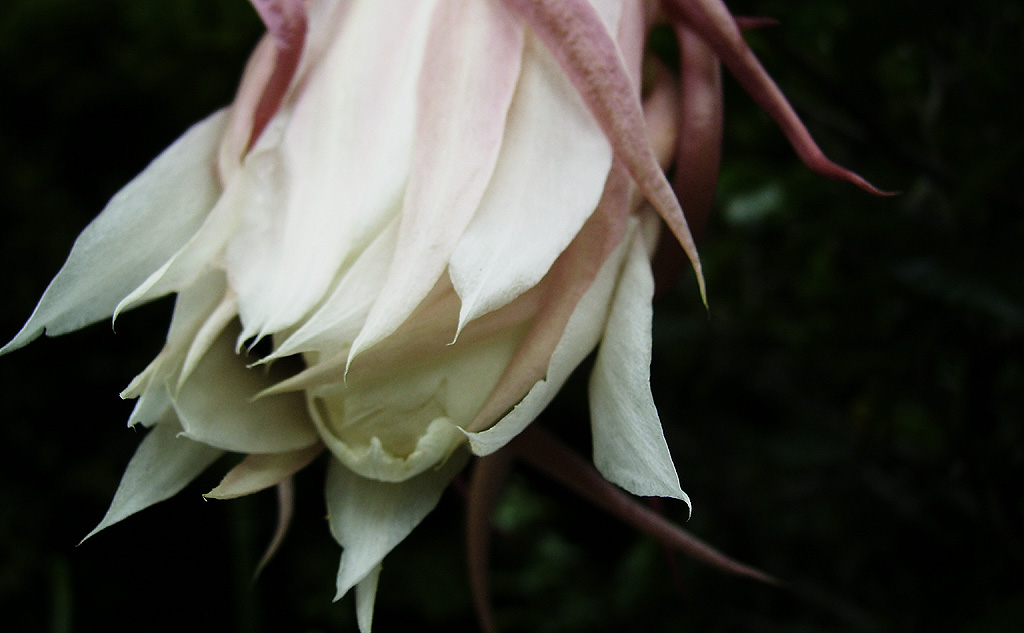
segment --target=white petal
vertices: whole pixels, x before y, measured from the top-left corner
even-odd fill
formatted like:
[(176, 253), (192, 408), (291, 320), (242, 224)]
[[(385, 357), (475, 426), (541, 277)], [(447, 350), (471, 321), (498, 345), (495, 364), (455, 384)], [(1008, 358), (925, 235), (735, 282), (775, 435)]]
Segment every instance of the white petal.
[(221, 450), (178, 436), (181, 430), (172, 417), (156, 425), (144, 438), (128, 465), (108, 510), (102, 520), (83, 540), (87, 539), (103, 529), (135, 513), (176, 494), (223, 454)]
[(344, 548), (338, 573), (336, 599), (340, 599), (354, 586), (371, 574), (389, 552), (403, 540), (426, 516), (436, 505), (444, 489), (465, 464), (467, 457), (464, 451), (459, 451), (439, 466), (401, 483), (388, 483), (367, 479), (355, 474), (336, 460), (332, 460), (328, 468), (326, 494), (330, 525), (333, 536)]
[(255, 399), (255, 395), (275, 382), (263, 368), (247, 368), (245, 357), (235, 353), (233, 344), (238, 328), (228, 328), (214, 343), (179, 390), (171, 393), (172, 403), (187, 437), (230, 451), (246, 453), (280, 453), (308, 447), (318, 441), (318, 436), (307, 414), (302, 394), (288, 393)]
[(321, 358), (333, 356), (344, 350), (346, 354), (351, 343), (362, 327), (376, 295), (386, 278), (388, 267), (397, 239), (398, 222), (397, 218), (381, 232), (343, 275), (321, 307), (315, 312), (294, 332), (277, 347), (267, 360), (303, 352), (316, 350)]
[(502, 6), (493, 2), (447, 0), (439, 4), (433, 18), (419, 87), (416, 133), (411, 174), (403, 202), (398, 242), (389, 274), (364, 327), (352, 347), (351, 358), (393, 333), (413, 312), (442, 275), (463, 232), (476, 211), (498, 159), (510, 104), (516, 88), (523, 51), (523, 27)]
[[(650, 389), (652, 299), (654, 288), (648, 250), (643, 239), (634, 239), (613, 301), (610, 315), (590, 381), (590, 403), (595, 467), (610, 481), (637, 495), (671, 497), (688, 501), (680, 486)], [(648, 220), (643, 227), (649, 235), (657, 235), (657, 226)]]
[(605, 328), (608, 310), (628, 247), (638, 237), (634, 221), (634, 225), (621, 243), (605, 262), (590, 288), (580, 300), (566, 326), (565, 331), (552, 354), (545, 379), (537, 382), (517, 406), (489, 429), (477, 432), (466, 432), (473, 453), (477, 455), (487, 455), (501, 448), (530, 424), (550, 402), (570, 374), (595, 347)]
[[(162, 385), (157, 388), (148, 388), (140, 394), (129, 396), (122, 393), (121, 398), (137, 397), (138, 399), (126, 425), (132, 427), (138, 424), (148, 427), (158, 422), (171, 410), (171, 402), (166, 389)], [(131, 384), (128, 389), (132, 388)]]
[(494, 174), (478, 210), (452, 256), (450, 268), (451, 280), (463, 302), (460, 317), (460, 330), (468, 322), (507, 303), (538, 283), (598, 205), (612, 162), (611, 145), (554, 58), (533, 35), (527, 39), (520, 81), (509, 112), (505, 138)]
[(66, 262), (46, 290), (31, 317), (15, 338), (0, 350), (4, 353), (25, 345), (45, 329), (50, 336), (69, 332), (111, 315), (118, 304), (128, 293), (168, 260), (197, 230), (213, 206), (221, 190), (215, 174), (214, 157), (227, 114), (222, 110), (194, 126), (159, 156), (140, 174), (114, 196), (102, 212), (78, 237)]
[(246, 333), (266, 334), (287, 329), (312, 310), (323, 298), (340, 270), (357, 256), (398, 211), (411, 160), (417, 84), (433, 2), (393, 0), (387, 3), (353, 2), (337, 26), (333, 46), (294, 93), (285, 116), (279, 117), (283, 138), (271, 157), (277, 164), (266, 168), (277, 184), (267, 192), (284, 197), (279, 203), (246, 209), (240, 226), (226, 254), (231, 284), (237, 290)]
[(223, 273), (218, 271), (205, 277), (182, 291), (177, 296), (166, 343), (158, 355), (132, 382), (121, 394), (121, 398), (140, 398), (128, 422), (130, 427), (140, 422), (147, 426), (159, 420), (170, 405), (167, 386), (181, 383), (182, 367), (189, 353), (197, 357), (199, 348), (207, 349), (209, 343), (197, 338), (197, 332), (210, 329), (211, 317), (224, 302), (226, 287)]

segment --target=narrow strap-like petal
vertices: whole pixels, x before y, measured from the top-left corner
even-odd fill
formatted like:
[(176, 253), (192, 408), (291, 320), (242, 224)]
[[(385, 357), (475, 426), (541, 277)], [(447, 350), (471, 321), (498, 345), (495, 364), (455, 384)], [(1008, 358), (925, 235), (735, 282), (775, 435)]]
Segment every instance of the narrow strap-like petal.
[(294, 511), (294, 481), (289, 477), (277, 484), (278, 515), (274, 533), (271, 540), (256, 567), (253, 578), (257, 578), (263, 569), (279, 549), (289, 528)]
[(490, 541), (492, 530), (492, 517), (498, 496), (512, 466), (513, 456), (510, 451), (499, 451), (491, 455), (477, 459), (471, 476), (467, 506), (466, 529), (467, 559), (472, 597), (479, 624), (484, 633), (497, 633), (490, 603), (489, 567)]
[(503, 0), (513, 11), (533, 27), (555, 56), (603, 129), (616, 153), (645, 196), (657, 210), (686, 252), (696, 273), (702, 297), (706, 301), (706, 291), (699, 257), (681, 208), (648, 142), (641, 105), (616, 44), (597, 12), (587, 0)]
[(702, 562), (728, 572), (773, 584), (777, 582), (774, 578), (758, 570), (729, 558), (645, 506), (604, 478), (580, 456), (537, 425), (533, 425), (509, 445), (509, 450), (519, 458), (563, 484), (598, 506), (668, 546)]
[(673, 185), (686, 213), (689, 226), (697, 237), (702, 233), (710, 214), (717, 185), (721, 154), (723, 114), (723, 101), (720, 62), (702, 40), (688, 27), (681, 25), (676, 28), (681, 60), (679, 126)]
[(268, 78), (255, 109), (250, 140), (250, 146), (257, 140), (268, 122), (277, 111), (288, 89), (299, 63), (304, 46), (307, 29), (307, 19), (305, 0), (250, 0), (262, 19), (275, 43), (275, 56), (273, 69)]
[(814, 171), (826, 177), (849, 182), (875, 195), (886, 195), (859, 175), (834, 163), (826, 157), (817, 145), (781, 91), (764, 69), (744, 40), (737, 24), (722, 0), (662, 0), (662, 4), (673, 18), (684, 23), (701, 37), (722, 61), (759, 106), (775, 121), (805, 164)]

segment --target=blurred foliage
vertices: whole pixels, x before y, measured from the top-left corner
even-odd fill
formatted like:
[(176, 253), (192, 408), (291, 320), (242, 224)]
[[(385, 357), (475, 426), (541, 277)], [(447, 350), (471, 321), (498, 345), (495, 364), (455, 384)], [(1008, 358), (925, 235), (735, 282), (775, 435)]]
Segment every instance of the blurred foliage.
[[(757, 585), (684, 561), (524, 468), (513, 474), (496, 518), (492, 579), (498, 619), (505, 631), (995, 632), (1024, 629), (1024, 402), (1024, 287), (1021, 282), (1023, 124), (1012, 89), (1024, 82), (1024, 7), (1015, 2), (731, 1), (735, 13), (778, 17), (782, 25), (748, 35), (753, 46), (829, 155), (899, 196), (879, 199), (808, 173), (777, 131), (731, 80), (726, 80), (727, 134), (718, 210), (701, 246), (712, 307), (704, 312), (689, 275), (656, 302), (653, 387), (683, 484), (695, 503), (687, 528), (718, 547), (787, 581), (784, 588)], [(353, 631), (352, 598), (331, 604), (338, 551), (323, 524), (322, 463), (299, 475), (297, 521), (281, 551), (255, 584), (250, 576), (275, 521), (273, 494), (220, 503), (200, 500), (219, 473), (211, 473), (183, 494), (74, 547), (100, 518), (140, 435), (122, 428), (131, 406), (115, 396), (159, 349), (170, 305), (165, 300), (120, 318), (117, 337), (104, 324), (0, 358), (3, 385), (0, 483), (0, 629), (15, 631)], [(242, 0), (114, 1), (8, 0), (0, 6), (0, 188), (3, 192), (4, 337), (15, 333), (79, 232), (105, 201), (189, 124), (229, 101), (246, 56), (262, 29)], [(385, 562), (375, 630), (473, 630), (462, 537), (462, 501), (455, 485), (432, 516)], [(542, 420), (587, 452), (585, 374), (577, 375)], [(666, 502), (667, 515), (685, 522), (686, 507)]]

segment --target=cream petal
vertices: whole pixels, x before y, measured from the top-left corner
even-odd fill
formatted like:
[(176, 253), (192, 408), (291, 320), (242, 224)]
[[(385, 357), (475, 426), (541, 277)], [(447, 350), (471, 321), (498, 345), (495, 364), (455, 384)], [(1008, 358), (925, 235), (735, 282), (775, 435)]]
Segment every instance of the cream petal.
[(553, 57), (534, 36), (528, 37), (520, 79), (508, 116), (505, 138), (495, 171), (477, 211), (451, 257), (449, 273), (462, 302), (459, 320), (460, 332), (467, 322), (508, 303), (540, 281), (598, 205), (612, 161), (611, 145)]
[(650, 265), (650, 253), (657, 235), (657, 226), (649, 215), (639, 238), (633, 240), (617, 288), (590, 382), (590, 404), (594, 459), (594, 464), (604, 477), (636, 495), (673, 497), (689, 502), (680, 485), (650, 390), (651, 324), (654, 283)]
[[(221, 320), (217, 318), (218, 309), (224, 304), (226, 287), (223, 273), (218, 271), (208, 275), (195, 284), (185, 289), (177, 296), (167, 340), (161, 351), (121, 394), (121, 398), (139, 398), (138, 402), (129, 419), (129, 426), (139, 423), (149, 425), (159, 420), (170, 403), (167, 386), (182, 382), (183, 364), (187, 366), (189, 353), (198, 361), (199, 350), (208, 348), (210, 336), (196, 337), (200, 332), (212, 330), (211, 323), (218, 324)], [(211, 336), (216, 336), (225, 324), (220, 324), (220, 330)]]
[(232, 285), (237, 290), (245, 332), (261, 336), (290, 328), (321, 302), (340, 269), (350, 263), (398, 211), (411, 160), (416, 108), (416, 88), (434, 2), (427, 1), (395, 0), (387, 3), (353, 2), (337, 27), (333, 45), (293, 94), (287, 115), (280, 116), (283, 138), (271, 157), (278, 163), (270, 169), (279, 184), (273, 193), (283, 197), (278, 203), (247, 209), (225, 255)]
[[(378, 436), (371, 437), (368, 442), (356, 444), (346, 442), (338, 436), (319, 412), (315, 403), (310, 403), (310, 410), (323, 442), (334, 455), (355, 473), (362, 477), (383, 482), (403, 482), (431, 469), (457, 446), (463, 440), (458, 428), (449, 417), (439, 417), (429, 422), (421, 431), (408, 454), (396, 455), (385, 447)], [(311, 399), (319, 397), (325, 390), (318, 390), (310, 394)]]
[(475, 0), (447, 0), (439, 4), (432, 23), (418, 95), (419, 106), (411, 175), (403, 202), (398, 240), (387, 280), (350, 352), (350, 359), (391, 334), (408, 318), (441, 277), (463, 232), (478, 207), (498, 159), (523, 54), (523, 28), (500, 4)]
[(228, 291), (195, 332), (191, 339), (182, 363), (175, 388), (179, 389), (188, 378), (195, 367), (224, 330), (237, 316), (237, 300), (233, 292)]
[(282, 453), (260, 454), (249, 455), (227, 473), (219, 484), (204, 496), (211, 498), (224, 499), (234, 498), (254, 493), (279, 484), (311, 463), (324, 450), (321, 444), (314, 444), (306, 448)]
[(306, 412), (305, 404), (300, 394), (289, 393), (253, 399), (259, 392), (273, 383), (272, 377), (261, 368), (247, 369), (244, 357), (234, 353), (233, 342), (238, 328), (228, 328), (213, 344), (189, 377), (176, 392), (171, 393), (171, 400), (186, 437), (227, 450), (244, 453), (279, 453), (301, 449), (318, 442), (318, 436)]
[[(273, 190), (272, 186), (251, 177), (251, 171), (241, 171), (239, 175), (228, 183), (222, 194), (198, 230), (168, 260), (121, 300), (114, 311), (115, 319), (120, 312), (172, 292), (181, 292), (193, 285), (210, 272), (218, 269), (221, 255), (237, 224), (240, 210), (248, 206), (259, 204), (265, 193)], [(256, 159), (251, 154), (248, 163)]]
[(595, 347), (605, 328), (609, 305), (612, 299), (618, 277), (630, 244), (640, 237), (633, 220), (633, 226), (626, 238), (607, 259), (590, 287), (580, 300), (566, 326), (563, 334), (552, 354), (545, 379), (538, 381), (515, 407), (489, 429), (481, 431), (464, 431), (469, 440), (471, 449), (475, 455), (487, 455), (501, 448), (530, 424), (550, 402), (570, 374)]
[(443, 491), (468, 460), (465, 451), (459, 451), (440, 465), (404, 482), (389, 483), (372, 480), (356, 475), (335, 459), (329, 464), (326, 485), (326, 499), (332, 535), (344, 549), (338, 573), (336, 599), (340, 599), (355, 585), (369, 576), (390, 551), (402, 541), (426, 516), (436, 505)]
[(155, 426), (143, 439), (127, 467), (109, 508), (102, 520), (83, 540), (135, 513), (176, 494), (222, 455), (223, 451), (180, 436), (181, 429), (171, 416)]
[(126, 426), (132, 427), (138, 424), (148, 427), (155, 424), (166, 415), (171, 409), (170, 397), (165, 388), (149, 388), (137, 395), (129, 396), (122, 393), (121, 398), (133, 397), (138, 399), (130, 415)]
[(50, 284), (24, 327), (0, 352), (5, 353), (25, 345), (45, 330), (52, 336), (72, 331), (111, 315), (120, 301), (164, 262), (195, 233), (213, 206), (221, 190), (213, 166), (218, 141), (226, 122), (226, 113), (221, 111), (195, 125), (159, 156), (140, 174), (112, 198), (101, 214), (89, 224), (76, 241), (66, 262)]
[(360, 255), (351, 267), (343, 275), (321, 307), (302, 323), (300, 327), (283, 341), (266, 360), (270, 360), (298, 353), (316, 350), (321, 357), (330, 357), (344, 350), (346, 354), (351, 343), (362, 327), (374, 298), (385, 280), (391, 255), (394, 251), (397, 238), (398, 222), (396, 217)]

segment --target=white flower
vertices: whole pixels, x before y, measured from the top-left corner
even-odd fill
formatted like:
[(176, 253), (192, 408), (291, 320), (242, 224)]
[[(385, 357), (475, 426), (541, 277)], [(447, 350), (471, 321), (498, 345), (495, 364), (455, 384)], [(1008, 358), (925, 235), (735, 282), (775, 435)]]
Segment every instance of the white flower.
[[(194, 126), (117, 195), (81, 236), (24, 328), (2, 351), (17, 349), (42, 333), (62, 334), (172, 292), (178, 295), (165, 347), (122, 394), (138, 401), (128, 423), (152, 427), (130, 464), (99, 530), (177, 492), (225, 452), (246, 455), (209, 495), (227, 499), (282, 483), (326, 449), (330, 456), (326, 492), (332, 533), (344, 549), (337, 581), (339, 597), (356, 586), (360, 625), (368, 630), (381, 560), (423, 519), (470, 454), (487, 455), (501, 448), (535, 419), (574, 369), (601, 342), (590, 385), (595, 465), (606, 478), (633, 493), (684, 499), (649, 389), (652, 277), (650, 261), (661, 217), (680, 240), (704, 285), (687, 223), (659, 164), (674, 152), (648, 142), (675, 139), (675, 103), (652, 97), (647, 123), (657, 134), (647, 136), (638, 81), (649, 8), (637, 0), (312, 0), (253, 1), (271, 31), (254, 51), (234, 104)], [(688, 22), (714, 35), (717, 3), (665, 2), (672, 12), (708, 9)], [(679, 151), (718, 142), (714, 125), (695, 132), (684, 117)], [(246, 353), (263, 341), (271, 350), (261, 358)], [(695, 81), (692, 95), (712, 85)]]

